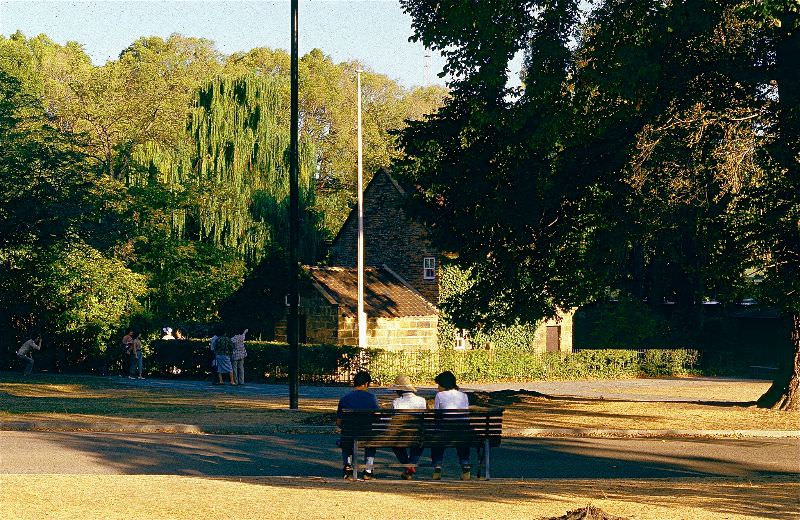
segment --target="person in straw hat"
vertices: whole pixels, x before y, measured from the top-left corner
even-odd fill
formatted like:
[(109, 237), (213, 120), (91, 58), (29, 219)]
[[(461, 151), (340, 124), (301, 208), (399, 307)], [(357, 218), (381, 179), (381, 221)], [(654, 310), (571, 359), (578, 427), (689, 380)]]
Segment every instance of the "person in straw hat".
[[(412, 384), (409, 376), (402, 374), (397, 376), (392, 389), (396, 391), (398, 397), (393, 400), (393, 408), (398, 409), (413, 410), (418, 409), (423, 410), (427, 408), (426, 400), (422, 397), (416, 395), (416, 389)], [(416, 472), (416, 465), (422, 453), (423, 449), (415, 446), (410, 448), (400, 447), (396, 447), (392, 449), (401, 464), (407, 465), (401, 476), (404, 480), (411, 480)]]

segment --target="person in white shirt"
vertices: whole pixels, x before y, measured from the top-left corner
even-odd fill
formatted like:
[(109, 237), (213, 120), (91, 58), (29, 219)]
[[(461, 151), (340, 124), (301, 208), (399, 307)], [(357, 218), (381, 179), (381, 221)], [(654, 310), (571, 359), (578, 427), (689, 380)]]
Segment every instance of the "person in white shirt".
[[(427, 406), (426, 400), (422, 397), (416, 395), (416, 389), (411, 383), (409, 376), (401, 374), (396, 377), (393, 388), (398, 396), (392, 403), (394, 409), (405, 410), (425, 410)], [(400, 477), (406, 480), (411, 480), (416, 472), (416, 465), (424, 449), (415, 446), (407, 448), (403, 447), (398, 447), (392, 448), (400, 463), (407, 465)]]
[(42, 340), (41, 336), (37, 336), (38, 343), (32, 339), (30, 339), (23, 343), (16, 353), (17, 357), (26, 363), (23, 373), (24, 376), (28, 376), (32, 373), (34, 362), (32, 355), (32, 350), (41, 350)]
[(210, 343), (211, 360), (212, 382), (213, 385), (218, 385), (223, 384), (218, 381), (218, 373), (216, 361), (215, 346), (219, 336), (216, 331), (212, 337), (211, 336)]
[(162, 330), (163, 335), (162, 335), (161, 339), (164, 340), (173, 340), (175, 339), (173, 335), (172, 336), (173, 329), (170, 327), (163, 327)]
[[(438, 384), (437, 393), (434, 402), (434, 409), (446, 409), (467, 410), (469, 407), (469, 402), (467, 394), (459, 390), (456, 381), (455, 375), (449, 371), (445, 371), (436, 376), (434, 380)], [(462, 468), (461, 480), (470, 480), (471, 476), (470, 453), (470, 449), (468, 445), (466, 446), (456, 446), (459, 462)], [(431, 458), (434, 469), (432, 478), (435, 480), (441, 480), (441, 475), (443, 458), (445, 449), (441, 447), (433, 447), (431, 450)]]

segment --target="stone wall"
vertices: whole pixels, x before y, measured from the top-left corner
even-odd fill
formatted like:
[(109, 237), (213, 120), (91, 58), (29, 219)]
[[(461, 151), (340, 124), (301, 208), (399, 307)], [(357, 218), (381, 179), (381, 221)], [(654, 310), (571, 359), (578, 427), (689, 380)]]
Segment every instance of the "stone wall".
[(547, 348), (547, 328), (550, 326), (560, 326), (560, 346), (559, 351), (571, 353), (573, 350), (573, 319), (576, 309), (573, 309), (565, 313), (559, 313), (560, 320), (552, 319), (546, 321), (537, 327), (534, 333), (533, 347), (536, 352), (546, 352)]
[[(367, 318), (367, 347), (391, 350), (424, 350), (438, 348), (437, 339), (438, 316), (421, 316), (386, 318)], [(358, 323), (355, 317), (341, 315), (339, 305), (331, 302), (313, 288), (310, 292), (303, 291), (300, 306), (301, 317), (305, 315), (306, 331), (306, 342), (311, 343), (319, 343), (358, 346)], [(286, 321), (282, 320), (275, 324), (275, 341), (288, 341), (286, 331)]]
[[(438, 316), (417, 316), (415, 317), (381, 318), (367, 318), (367, 347), (372, 348), (390, 350), (432, 350), (438, 348), (437, 339)], [(356, 317), (339, 317), (338, 344), (343, 345), (358, 345), (358, 323)]]
[[(364, 256), (366, 266), (381, 266), (385, 264), (434, 305), (438, 305), (438, 273), (434, 280), (424, 280), (423, 260), (427, 255), (436, 258), (437, 268), (440, 260), (438, 253), (429, 242), (425, 228), (408, 218), (402, 207), (405, 198), (388, 174), (380, 170), (364, 191), (364, 229), (365, 245)], [(331, 248), (331, 265), (353, 267), (357, 266), (357, 244), (358, 230), (357, 213), (353, 211), (346, 221)]]
[[(302, 317), (305, 316), (306, 326), (306, 339), (307, 343), (337, 344), (338, 321), (339, 308), (338, 304), (331, 303), (318, 292), (313, 290), (302, 290), (299, 312), (302, 326)], [(288, 341), (286, 330), (287, 326), (285, 319), (276, 323), (275, 330), (275, 341)], [(302, 339), (303, 332), (301, 329), (300, 334)]]

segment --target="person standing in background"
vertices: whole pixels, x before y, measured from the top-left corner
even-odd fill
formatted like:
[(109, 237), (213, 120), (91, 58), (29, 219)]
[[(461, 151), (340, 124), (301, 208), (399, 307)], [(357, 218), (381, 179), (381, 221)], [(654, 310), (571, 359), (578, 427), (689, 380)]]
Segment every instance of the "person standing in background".
[(238, 385), (244, 385), (244, 360), (247, 356), (247, 352), (245, 346), (245, 338), (249, 329), (244, 329), (243, 333), (231, 337), (234, 346), (231, 357), (233, 376)]
[(231, 385), (236, 385), (233, 375), (233, 371), (230, 357), (233, 350), (233, 343), (227, 335), (227, 332), (223, 332), (217, 339), (215, 345), (215, 349), (217, 368), (217, 373), (219, 384), (223, 384), (223, 374), (228, 373)]
[(126, 372), (130, 373), (130, 358), (132, 350), (133, 338), (133, 329), (127, 329), (125, 334), (122, 339), (121, 345), (122, 355), (122, 368), (120, 373), (120, 377), (125, 377)]
[(144, 379), (143, 374), (143, 356), (142, 345), (139, 332), (135, 332), (132, 337), (133, 339), (131, 347), (131, 352), (130, 373), (129, 378), (134, 380), (134, 375), (138, 373), (138, 379)]
[(33, 370), (34, 362), (32, 355), (32, 350), (41, 350), (42, 340), (41, 336), (37, 336), (37, 341), (30, 339), (23, 343), (16, 353), (17, 357), (25, 362), (26, 364), (22, 375), (27, 376), (31, 374)]
[(211, 358), (210, 362), (212, 374), (212, 385), (218, 385), (222, 384), (221, 379), (218, 382), (218, 372), (217, 368), (216, 355), (215, 351), (216, 343), (219, 337), (216, 331), (210, 339), (210, 348)]

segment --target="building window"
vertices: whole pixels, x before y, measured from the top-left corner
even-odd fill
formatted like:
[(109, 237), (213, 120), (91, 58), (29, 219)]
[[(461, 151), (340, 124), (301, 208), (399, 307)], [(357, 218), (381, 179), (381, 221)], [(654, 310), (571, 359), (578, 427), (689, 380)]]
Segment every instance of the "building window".
[(455, 339), (454, 350), (466, 350), (470, 347), (469, 338), (469, 334), (467, 330), (463, 329), (458, 329), (455, 334)]
[(424, 257), (423, 270), (423, 274), (424, 280), (434, 280), (435, 276), (436, 262), (435, 257)]

